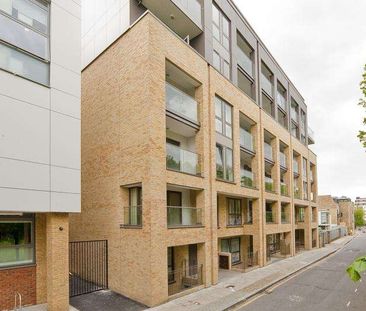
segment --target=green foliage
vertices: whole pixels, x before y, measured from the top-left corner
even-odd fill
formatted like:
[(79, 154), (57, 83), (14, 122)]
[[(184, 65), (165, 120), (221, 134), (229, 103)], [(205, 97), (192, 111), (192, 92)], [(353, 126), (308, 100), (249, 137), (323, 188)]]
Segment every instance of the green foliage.
[(357, 227), (364, 226), (365, 222), (364, 224), (364, 210), (361, 208), (359, 208), (354, 211), (355, 226)]
[(366, 271), (366, 255), (365, 257), (361, 257), (356, 259), (346, 270), (351, 280), (355, 281), (359, 281), (361, 278), (361, 276), (362, 272)]
[[(362, 92), (363, 95), (361, 99), (360, 100), (359, 105), (366, 109), (366, 66), (365, 64), (364, 71), (362, 78), (363, 78), (360, 84), (360, 88)], [(365, 149), (366, 147), (366, 131), (364, 130), (360, 130), (358, 136), (357, 136), (360, 140), (360, 141)], [(366, 125), (366, 117), (364, 118), (363, 119), (363, 125)]]

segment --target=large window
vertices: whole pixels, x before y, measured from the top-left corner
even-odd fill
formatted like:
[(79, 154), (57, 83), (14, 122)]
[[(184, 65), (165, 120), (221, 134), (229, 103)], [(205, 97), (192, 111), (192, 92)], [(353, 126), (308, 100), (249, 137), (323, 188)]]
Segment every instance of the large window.
[(230, 23), (228, 19), (219, 9), (216, 5), (213, 5), (213, 36), (225, 49), (229, 51), (230, 47)]
[(228, 199), (228, 225), (231, 226), (237, 226), (242, 224), (242, 215), (241, 200), (237, 199), (230, 199), (232, 198)]
[(0, 68), (31, 80), (45, 85), (49, 85), (49, 4), (40, 0), (2, 0), (0, 3)]
[(234, 238), (224, 239), (221, 240), (221, 252), (226, 252), (231, 253), (231, 260), (232, 264), (236, 264), (240, 262), (240, 238), (238, 237)]
[(216, 131), (221, 134), (231, 139), (232, 137), (232, 106), (227, 103), (223, 100), (217, 97), (215, 99), (215, 117), (216, 115), (215, 123)]
[(225, 147), (221, 145), (217, 144), (216, 147), (216, 178), (221, 179), (229, 181), (233, 181), (233, 158), (232, 149)]
[(4, 267), (30, 264), (34, 263), (34, 220), (32, 215), (27, 216), (11, 217), (0, 216), (0, 268)]

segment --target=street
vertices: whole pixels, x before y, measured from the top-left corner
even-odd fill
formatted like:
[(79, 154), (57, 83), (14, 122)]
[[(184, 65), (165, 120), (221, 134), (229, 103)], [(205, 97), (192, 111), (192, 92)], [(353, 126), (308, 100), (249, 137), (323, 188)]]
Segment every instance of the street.
[(314, 266), (272, 289), (242, 306), (235, 310), (250, 311), (290, 311), (294, 310), (299, 311), (326, 310), (330, 310), (334, 311), (339, 310), (366, 310), (366, 274), (363, 281), (355, 283), (351, 281), (345, 271), (346, 268), (355, 258), (366, 254), (366, 233), (361, 233), (341, 250), (328, 258), (320, 262)]

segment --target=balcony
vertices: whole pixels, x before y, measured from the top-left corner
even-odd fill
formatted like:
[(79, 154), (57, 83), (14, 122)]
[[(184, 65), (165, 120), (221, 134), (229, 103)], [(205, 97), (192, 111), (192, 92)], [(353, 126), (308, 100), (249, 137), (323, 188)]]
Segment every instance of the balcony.
[(202, 8), (198, 0), (194, 0), (141, 0), (142, 4), (168, 26), (176, 33), (182, 38), (189, 36), (191, 40), (202, 33)]
[(262, 73), (261, 76), (261, 84), (262, 88), (268, 95), (272, 97), (273, 95), (273, 86), (271, 81)]
[(244, 53), (240, 47), (237, 47), (237, 61), (239, 66), (248, 74), (252, 77), (253, 77), (253, 63), (249, 56), (245, 53)]
[(166, 108), (167, 110), (196, 124), (198, 124), (198, 104), (195, 99), (188, 95), (172, 85), (166, 82)]
[(305, 219), (304, 214), (296, 214), (295, 219), (296, 217), (296, 223), (303, 223)]
[(282, 93), (278, 92), (277, 93), (277, 103), (280, 108), (285, 111), (286, 111), (287, 101), (285, 97)]
[(281, 187), (281, 195), (286, 196), (288, 195), (288, 188), (286, 183), (281, 182), (280, 189)]
[(273, 153), (272, 146), (269, 144), (265, 142), (264, 145), (264, 155), (265, 159), (270, 161), (273, 162)]
[(315, 143), (314, 136), (314, 132), (309, 126), (308, 129), (308, 144), (313, 144)]
[(253, 172), (245, 169), (241, 169), (241, 186), (250, 187), (250, 188), (254, 188), (254, 176)]
[(254, 146), (253, 137), (251, 133), (242, 128), (240, 128), (240, 146), (247, 150), (248, 150), (254, 153)]
[(280, 165), (281, 167), (286, 169), (287, 167), (286, 159), (286, 155), (282, 152), (280, 152)]
[(274, 190), (274, 184), (273, 179), (269, 177), (265, 177), (265, 190), (268, 191), (273, 192)]
[(274, 223), (274, 216), (272, 211), (266, 211), (266, 223)]
[(127, 206), (129, 207), (124, 207), (124, 221), (122, 226), (125, 227), (142, 227), (142, 206)]
[(203, 265), (188, 265), (187, 267), (183, 265), (183, 268), (174, 270), (168, 270), (168, 296), (174, 295), (189, 289), (199, 286), (203, 284)]
[(301, 197), (300, 193), (300, 189), (296, 186), (294, 188), (294, 198), (296, 199), (300, 199)]
[(286, 213), (285, 212), (281, 212), (281, 224), (289, 224), (290, 222), (288, 217)]
[(169, 143), (166, 143), (166, 164), (167, 168), (172, 170), (186, 173), (194, 175), (200, 175), (199, 160), (199, 155), (193, 152), (185, 150), (179, 147)]
[(177, 227), (189, 227), (202, 226), (202, 208), (191, 207), (171, 206), (167, 206), (167, 220), (168, 228)]

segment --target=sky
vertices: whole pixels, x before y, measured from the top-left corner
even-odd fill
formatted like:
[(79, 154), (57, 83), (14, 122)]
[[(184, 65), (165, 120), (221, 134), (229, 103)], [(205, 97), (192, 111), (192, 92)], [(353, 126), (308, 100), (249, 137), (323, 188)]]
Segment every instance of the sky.
[(318, 191), (320, 195), (329, 194), (336, 196), (348, 196), (354, 199), (358, 196), (366, 197), (366, 154), (357, 137), (358, 130), (362, 128), (362, 118), (366, 114), (357, 104), (362, 95), (359, 86), (362, 77), (363, 67), (366, 63), (366, 0), (234, 0), (238, 7), (290, 79), (305, 99), (308, 109), (308, 124), (315, 132), (315, 144), (309, 147), (317, 154), (318, 174)]

